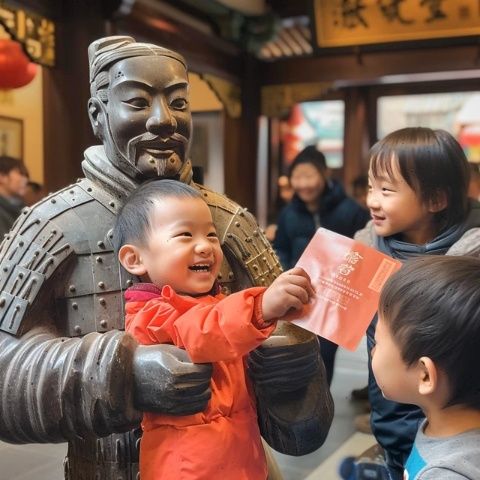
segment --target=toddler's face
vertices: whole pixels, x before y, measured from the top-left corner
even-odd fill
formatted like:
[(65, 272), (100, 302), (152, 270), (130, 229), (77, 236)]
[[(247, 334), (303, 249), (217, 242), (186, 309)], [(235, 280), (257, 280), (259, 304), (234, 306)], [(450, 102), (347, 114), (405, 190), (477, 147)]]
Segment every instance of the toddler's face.
[(403, 241), (415, 244), (423, 244), (433, 239), (436, 234), (433, 214), (430, 210), (421, 200), (417, 194), (408, 184), (402, 176), (396, 161), (392, 160), (392, 176), (385, 170), (374, 176), (371, 168), (369, 172), (369, 189), (367, 197), (367, 204), (372, 218), (375, 231), (378, 236), (384, 237), (401, 234)]
[(152, 216), (152, 226), (148, 239), (147, 248), (140, 248), (140, 255), (151, 281), (160, 287), (167, 284), (171, 286), (176, 292), (191, 295), (205, 294), (210, 291), (219, 272), (223, 258), (223, 255), (209, 208), (201, 198), (168, 198), (157, 203)]

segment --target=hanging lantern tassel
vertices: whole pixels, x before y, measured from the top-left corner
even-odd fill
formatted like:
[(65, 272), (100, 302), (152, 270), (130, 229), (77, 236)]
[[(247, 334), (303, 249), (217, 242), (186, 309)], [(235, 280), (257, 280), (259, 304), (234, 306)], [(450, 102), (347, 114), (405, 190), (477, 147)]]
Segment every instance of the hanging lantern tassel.
[(10, 39), (0, 39), (0, 89), (9, 89), (23, 87), (32, 81), (37, 71), (37, 66), (31, 62), (22, 49), (19, 43)]

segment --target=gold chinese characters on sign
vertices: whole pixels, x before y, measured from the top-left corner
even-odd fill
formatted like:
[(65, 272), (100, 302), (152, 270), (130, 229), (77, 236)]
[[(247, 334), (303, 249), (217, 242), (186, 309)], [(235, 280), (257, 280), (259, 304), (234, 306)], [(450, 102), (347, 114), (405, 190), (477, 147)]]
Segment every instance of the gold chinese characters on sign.
[(315, 17), (318, 47), (332, 47), (425, 39), (475, 35), (480, 34), (480, 8), (478, 0), (315, 0)]
[(52, 21), (38, 15), (2, 5), (0, 5), (0, 23), (14, 39), (23, 44), (27, 53), (33, 62), (48, 66), (53, 66), (55, 62), (55, 26)]

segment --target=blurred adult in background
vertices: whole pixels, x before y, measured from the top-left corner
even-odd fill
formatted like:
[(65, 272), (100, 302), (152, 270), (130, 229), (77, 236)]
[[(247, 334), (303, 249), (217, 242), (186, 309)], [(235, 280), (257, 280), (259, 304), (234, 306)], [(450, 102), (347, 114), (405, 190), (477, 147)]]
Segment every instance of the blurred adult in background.
[(28, 172), (24, 164), (18, 159), (7, 156), (0, 156), (0, 242), (4, 235), (9, 232), (12, 225), (19, 215), (24, 206), (23, 197), (28, 179)]
[(32, 181), (28, 181), (26, 185), (25, 192), (23, 196), (23, 199), (26, 206), (31, 206), (35, 204), (46, 196), (46, 191), (43, 185), (37, 182)]
[[(289, 170), (289, 178), (294, 194), (290, 203), (285, 206), (279, 214), (277, 231), (274, 242), (274, 246), (284, 269), (292, 268), (296, 263), (318, 228), (322, 227), (348, 237), (352, 238), (356, 231), (364, 227), (370, 217), (368, 211), (363, 208), (354, 200), (347, 196), (341, 184), (337, 181), (328, 178), (326, 160), (324, 155), (314, 146), (308, 146), (299, 153), (292, 163)], [(328, 383), (331, 383), (337, 345), (320, 337), (321, 352), (327, 372)]]

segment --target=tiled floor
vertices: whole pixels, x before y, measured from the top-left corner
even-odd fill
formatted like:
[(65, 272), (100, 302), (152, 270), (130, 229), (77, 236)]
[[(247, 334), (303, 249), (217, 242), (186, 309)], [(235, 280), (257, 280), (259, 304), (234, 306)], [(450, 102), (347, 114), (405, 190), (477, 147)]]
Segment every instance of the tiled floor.
[(63, 479), (63, 461), (66, 451), (66, 444), (50, 445), (11, 445), (0, 442), (0, 480), (59, 480)]
[[(317, 451), (301, 457), (291, 457), (276, 453), (276, 457), (285, 480), (301, 480), (310, 475), (311, 480), (315, 478), (314, 471), (322, 462), (330, 456), (346, 441), (350, 438), (355, 431), (353, 424), (353, 418), (358, 413), (363, 413), (361, 405), (350, 402), (350, 393), (352, 389), (364, 387), (367, 382), (367, 361), (366, 346), (364, 341), (355, 352), (349, 352), (345, 350), (339, 349), (337, 355), (334, 376), (331, 389), (335, 405), (335, 412), (334, 419), (325, 444)], [(337, 480), (337, 476), (328, 478), (318, 476), (318, 480)], [(366, 444), (365, 450), (370, 445)]]
[[(302, 457), (290, 457), (274, 452), (285, 480), (303, 480), (308, 476), (310, 480), (338, 480), (335, 475), (317, 477), (315, 471), (320, 464), (350, 438), (354, 432), (353, 423), (353, 418), (360, 408), (349, 400), (350, 390), (362, 387), (366, 384), (366, 359), (365, 346), (363, 343), (356, 352), (352, 353), (343, 350), (338, 352), (336, 366), (332, 388), (335, 405), (335, 417), (327, 439), (324, 445), (317, 451)], [(0, 442), (0, 480), (63, 480), (63, 460), (66, 450), (66, 444), (52, 445), (11, 445)], [(370, 445), (366, 444), (365, 449)]]

